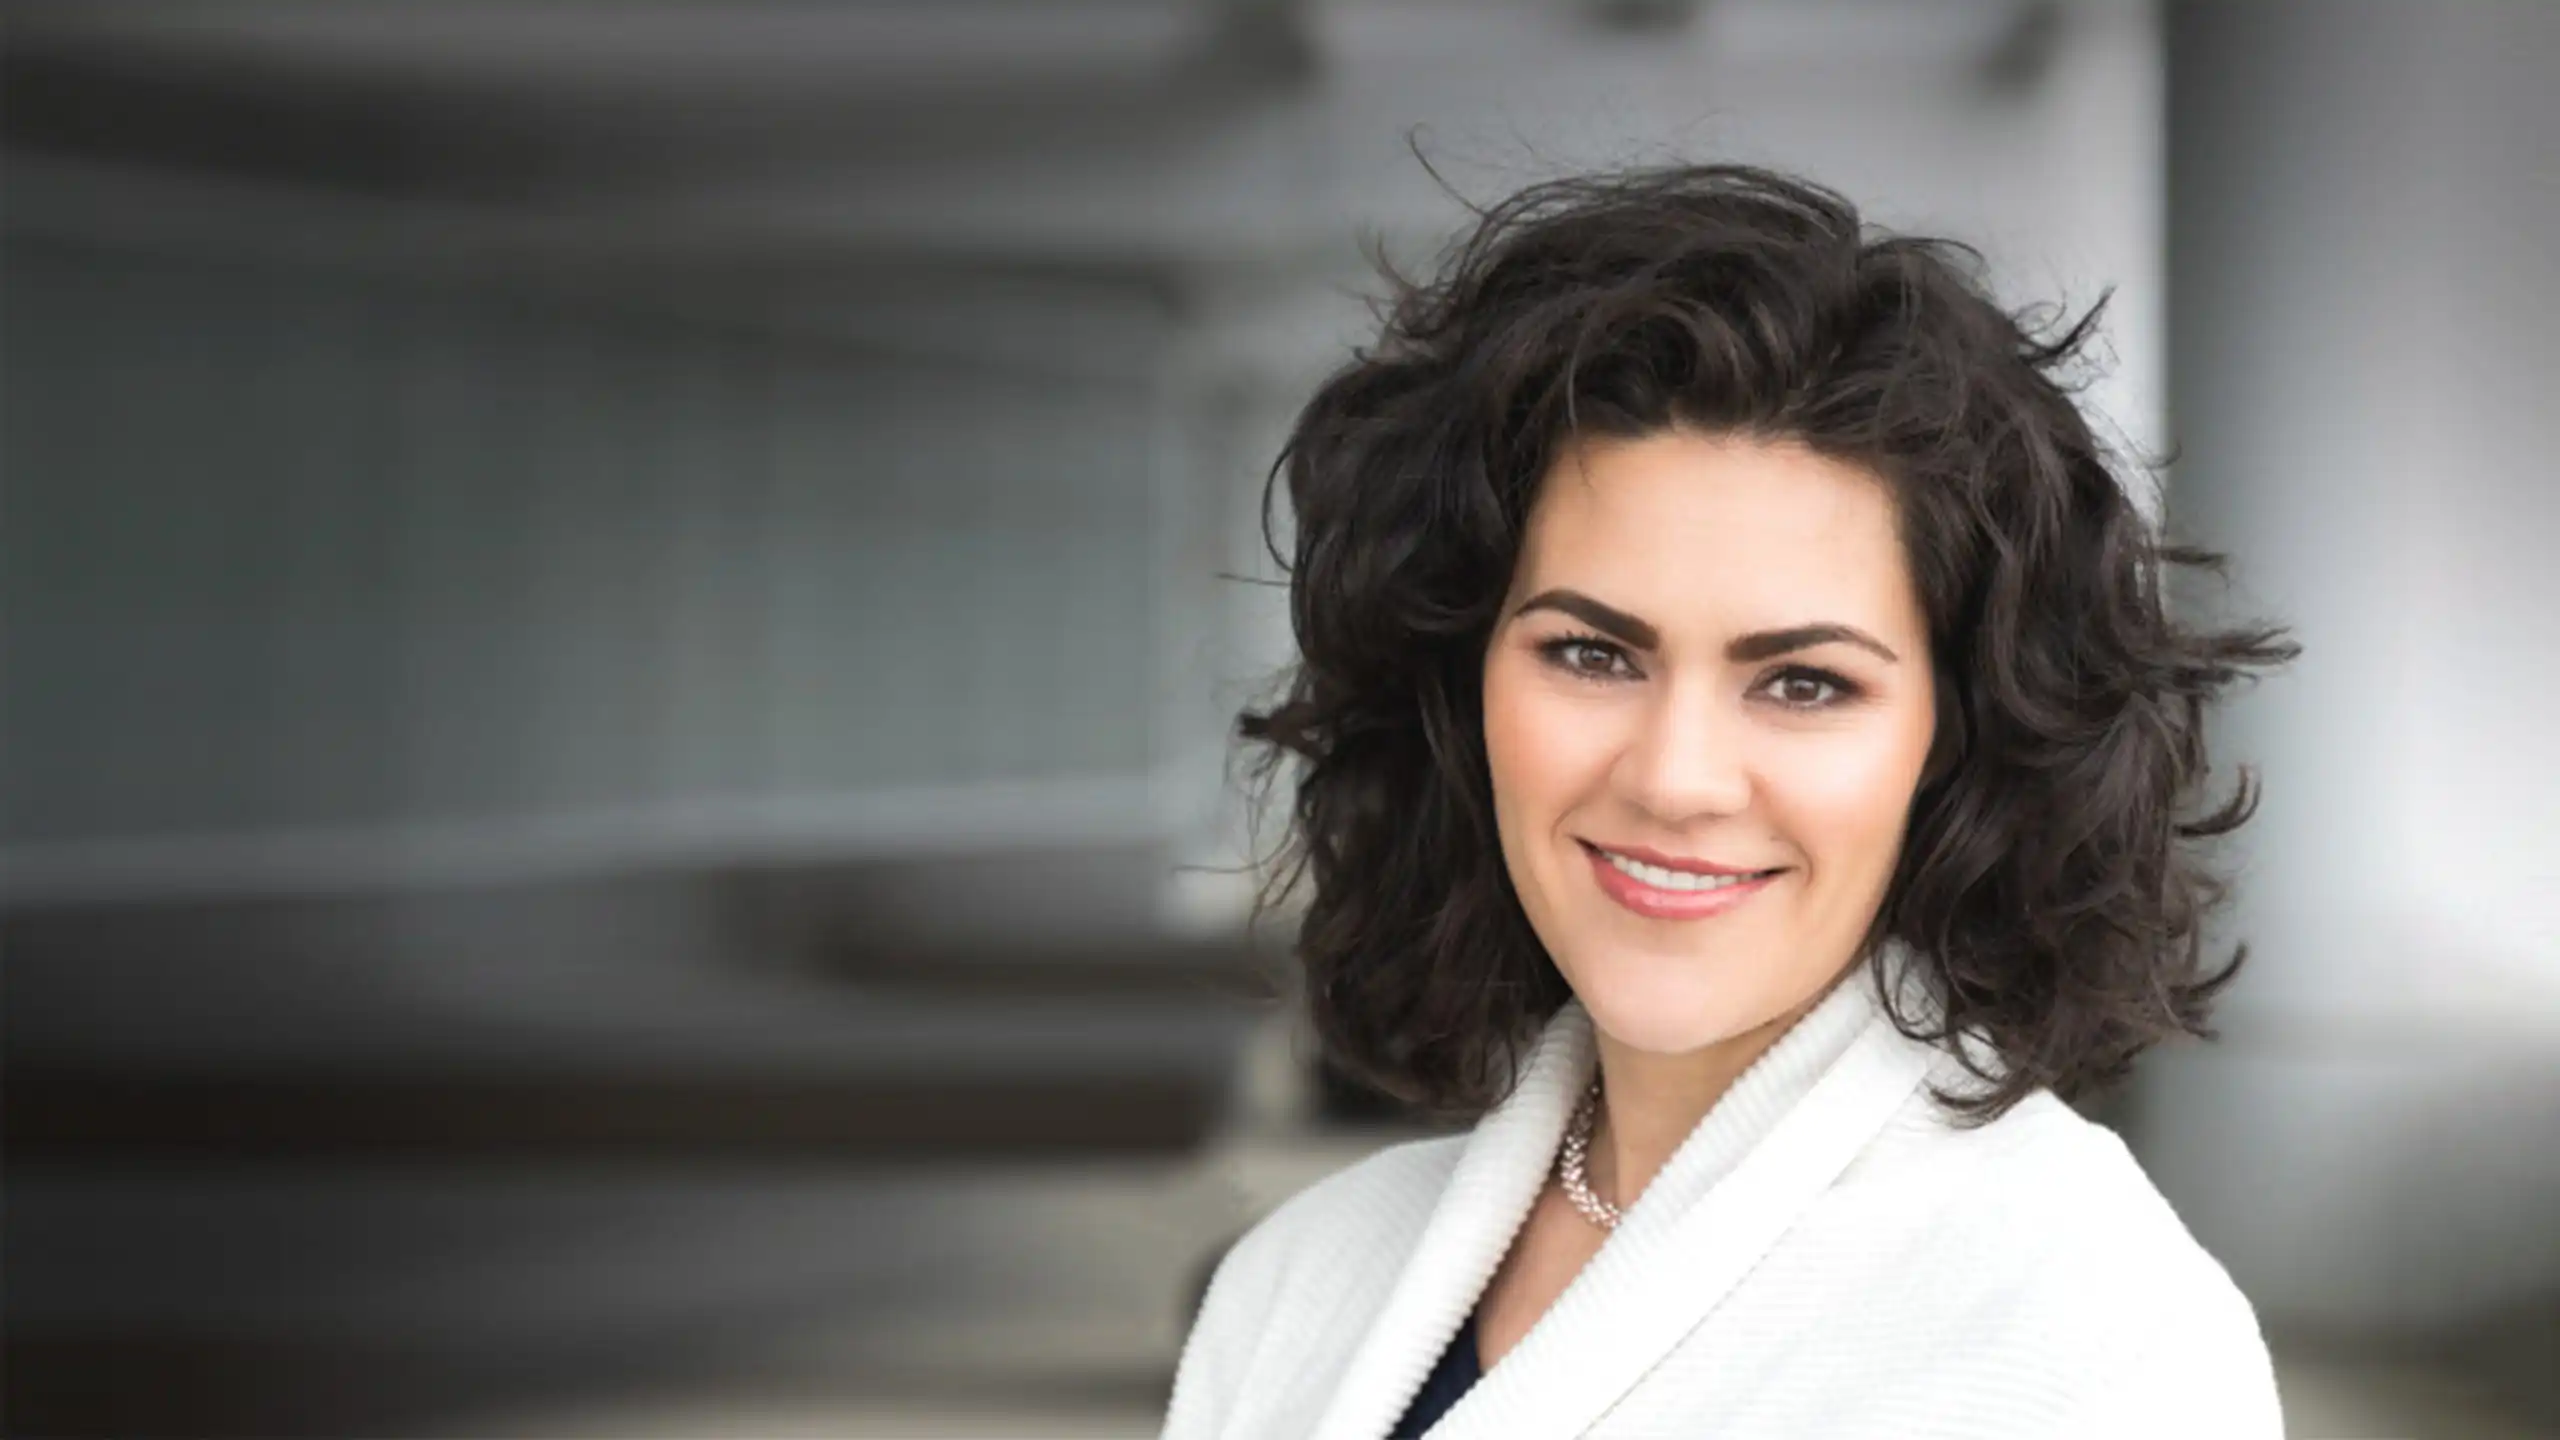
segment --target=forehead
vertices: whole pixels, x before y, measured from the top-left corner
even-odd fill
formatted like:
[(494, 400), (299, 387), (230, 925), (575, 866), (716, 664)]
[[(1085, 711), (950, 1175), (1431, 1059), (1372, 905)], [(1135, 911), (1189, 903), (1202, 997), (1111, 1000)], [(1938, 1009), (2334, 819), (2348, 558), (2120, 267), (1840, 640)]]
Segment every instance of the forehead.
[(1922, 627), (1890, 490), (1873, 472), (1795, 444), (1674, 429), (1635, 438), (1595, 438), (1568, 444), (1544, 477), (1528, 523), (1514, 585), (1518, 595), (1566, 585), (1649, 619), (1670, 633), (1699, 622), (1743, 628), (1833, 620), (1916, 635)]

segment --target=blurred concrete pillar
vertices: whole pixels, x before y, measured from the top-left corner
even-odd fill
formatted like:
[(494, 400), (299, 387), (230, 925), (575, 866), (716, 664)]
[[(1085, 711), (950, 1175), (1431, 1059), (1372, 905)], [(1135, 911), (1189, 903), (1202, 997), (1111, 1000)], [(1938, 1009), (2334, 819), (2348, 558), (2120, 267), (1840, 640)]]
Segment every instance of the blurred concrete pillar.
[(2534, 0), (2434, 4), (2198, 0), (2168, 6), (2170, 397), (2178, 460), (2167, 505), (2173, 529), (2236, 555), (2243, 607), (2294, 622), (2307, 651), (2295, 672), (2242, 700), (2223, 723), (2225, 752), (2261, 766), (2268, 788), (2261, 818), (2236, 854), (2245, 886), (2230, 927), (2256, 954), (2213, 1051), (2165, 1058), (2147, 1079), (2138, 1134), (2155, 1176), (2277, 1327), (2362, 1334), (2443, 1325), (2548, 1300), (2560, 1282), (2560, 885), (2560, 431), (2560, 6)]

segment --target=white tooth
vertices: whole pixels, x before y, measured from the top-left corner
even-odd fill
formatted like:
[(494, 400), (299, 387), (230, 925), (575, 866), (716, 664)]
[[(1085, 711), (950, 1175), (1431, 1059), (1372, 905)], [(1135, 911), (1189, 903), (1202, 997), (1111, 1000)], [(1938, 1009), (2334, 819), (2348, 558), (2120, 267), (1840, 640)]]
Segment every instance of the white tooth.
[(1705, 875), (1680, 872), (1634, 860), (1602, 850), (1603, 857), (1624, 873), (1656, 888), (1686, 891), (1703, 891), (1721, 888), (1751, 878), (1747, 875)]

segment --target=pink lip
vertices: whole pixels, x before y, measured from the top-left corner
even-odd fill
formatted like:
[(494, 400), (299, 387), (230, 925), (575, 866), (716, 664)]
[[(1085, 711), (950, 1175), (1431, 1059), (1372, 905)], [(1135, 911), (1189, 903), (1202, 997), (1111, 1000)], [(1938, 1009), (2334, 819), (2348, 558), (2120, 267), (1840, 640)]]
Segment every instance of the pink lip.
[[(1678, 891), (1651, 886), (1615, 868), (1597, 847), (1584, 844), (1597, 882), (1604, 893), (1624, 908), (1648, 918), (1686, 920), (1722, 915), (1749, 901), (1785, 872), (1775, 872), (1704, 891)], [(1724, 868), (1698, 869), (1696, 861), (1684, 866), (1667, 866), (1691, 873), (1733, 874), (1747, 873)], [(1649, 864), (1661, 864), (1643, 851), (1616, 852)]]

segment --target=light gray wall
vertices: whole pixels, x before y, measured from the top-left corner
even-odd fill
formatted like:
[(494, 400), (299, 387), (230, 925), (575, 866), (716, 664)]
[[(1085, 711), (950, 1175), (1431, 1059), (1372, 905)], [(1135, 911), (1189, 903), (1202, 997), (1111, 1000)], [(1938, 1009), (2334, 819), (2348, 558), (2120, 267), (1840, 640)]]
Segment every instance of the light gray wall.
[[(26, 885), (83, 842), (308, 831), (373, 835), (429, 825), (658, 817), (769, 802), (858, 804), (887, 792), (1144, 778), (1161, 747), (1160, 415), (1145, 353), (1025, 361), (902, 353), (591, 313), (350, 273), (188, 258), (13, 238), (0, 359), (7, 369), (0, 635), (8, 659), (0, 832)], [(1142, 345), (1161, 319), (1139, 292), (1125, 333)]]
[(2276, 1320), (2344, 1331), (2435, 1324), (2560, 1289), (2560, 772), (2549, 721), (2560, 701), (2560, 573), (2551, 548), (2560, 534), (2560, 269), (2551, 240), (2560, 230), (2560, 9), (2521, 0), (2426, 6), (2319, 3), (2173, 6), (2171, 13), (2171, 361), (2174, 431), (2183, 448), (2169, 508), (2182, 528), (2238, 557), (2245, 605), (2294, 622), (2307, 650), (2295, 672), (2241, 701), (2220, 730), (2228, 747), (2263, 766), (2267, 801), (2235, 855), (2246, 877), (2230, 933), (2254, 942), (2253, 972), (2234, 994), (2225, 1045), (2155, 1073), (2145, 1156), (2197, 1230)]

